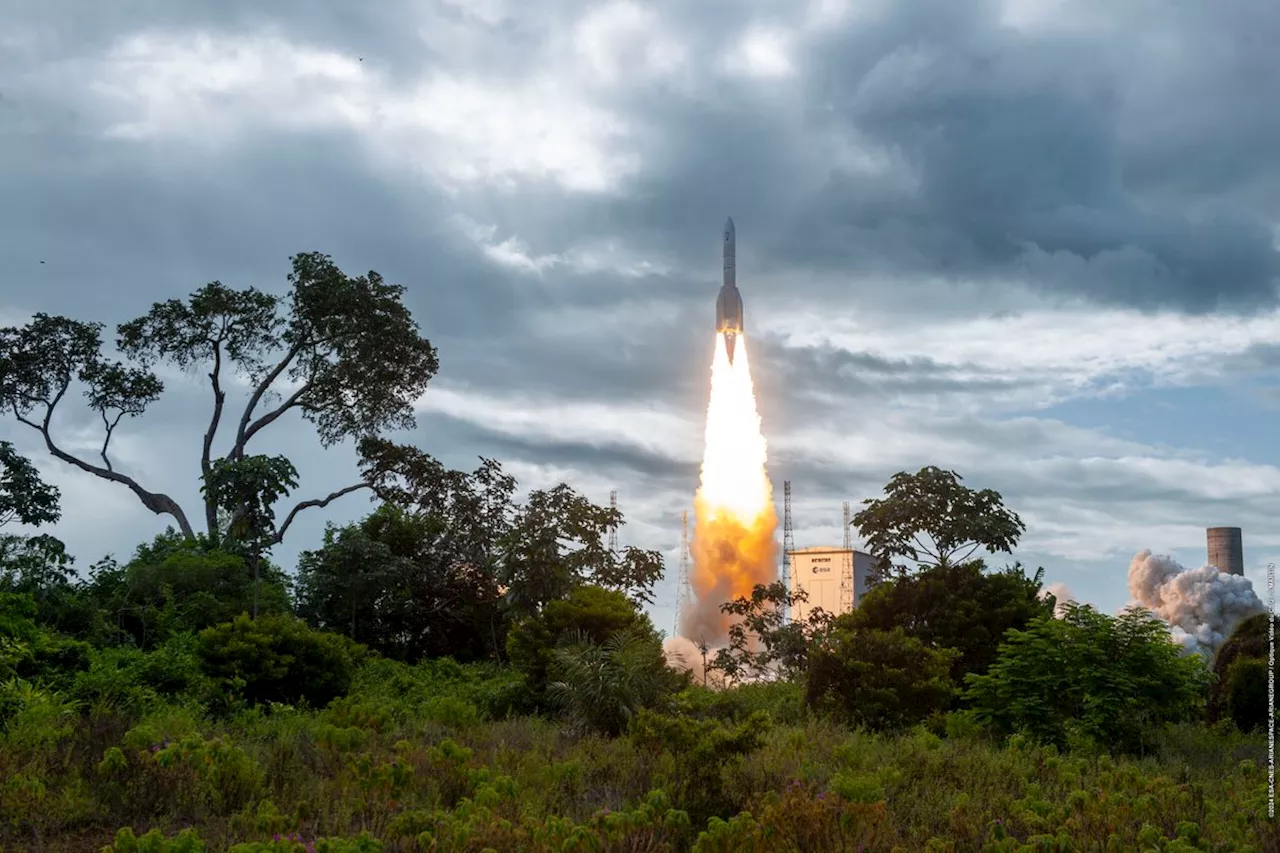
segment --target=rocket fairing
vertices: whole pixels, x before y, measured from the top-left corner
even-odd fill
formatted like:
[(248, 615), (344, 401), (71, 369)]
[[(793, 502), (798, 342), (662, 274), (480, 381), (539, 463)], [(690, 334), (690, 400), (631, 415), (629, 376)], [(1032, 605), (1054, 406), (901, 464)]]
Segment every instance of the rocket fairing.
[(741, 295), (736, 285), (736, 234), (733, 221), (730, 217), (726, 222), (723, 234), (723, 282), (716, 301), (716, 333), (725, 335), (727, 353), (732, 364), (737, 336), (743, 333), (743, 304)]

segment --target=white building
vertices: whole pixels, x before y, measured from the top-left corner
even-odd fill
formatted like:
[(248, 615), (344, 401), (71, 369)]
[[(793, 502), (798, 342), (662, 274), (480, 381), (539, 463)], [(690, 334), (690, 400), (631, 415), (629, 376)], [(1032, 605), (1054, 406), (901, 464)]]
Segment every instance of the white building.
[[(819, 608), (830, 614), (838, 615), (856, 606), (868, 589), (875, 560), (870, 554), (857, 550), (838, 547), (817, 546), (792, 550), (791, 555), (791, 591), (804, 590), (808, 597), (807, 601), (794, 603), (791, 614), (791, 620), (805, 620), (812, 609)], [(851, 594), (847, 599), (842, 594), (842, 583), (848, 583)]]

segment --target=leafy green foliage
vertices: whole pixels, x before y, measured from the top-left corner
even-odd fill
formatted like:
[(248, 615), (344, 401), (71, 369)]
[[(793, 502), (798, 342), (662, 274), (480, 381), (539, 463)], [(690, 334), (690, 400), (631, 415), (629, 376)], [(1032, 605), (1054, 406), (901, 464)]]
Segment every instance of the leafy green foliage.
[(615, 632), (602, 643), (594, 642), (589, 634), (582, 632), (567, 644), (556, 648), (550, 670), (553, 680), (548, 686), (549, 698), (568, 716), (571, 731), (578, 733), (595, 732), (614, 737), (621, 735), (641, 708), (654, 707), (679, 685), (681, 679), (667, 667), (661, 646), (653, 632), (633, 629)]
[(105, 711), (139, 713), (156, 706), (165, 700), (207, 701), (214, 691), (214, 685), (203, 672), (197, 652), (197, 638), (191, 633), (180, 633), (149, 651), (131, 647), (97, 649), (90, 655), (88, 668), (76, 674), (69, 689), (69, 694), (87, 708)]
[(227, 534), (232, 541), (246, 543), (251, 549), (260, 550), (275, 541), (277, 533), (274, 508), (276, 502), (297, 487), (297, 470), (287, 458), (282, 456), (248, 455), (234, 458), (224, 458), (213, 461), (201, 487), (207, 501), (230, 514)]
[(807, 700), (812, 707), (852, 724), (876, 730), (900, 729), (920, 721), (949, 702), (953, 690), (948, 674), (957, 653), (950, 649), (933, 649), (898, 628), (887, 631), (852, 626), (851, 613), (837, 618), (830, 640), (812, 651), (807, 679)]
[(540, 697), (544, 694), (557, 647), (570, 642), (602, 645), (616, 634), (638, 633), (656, 639), (656, 634), (648, 617), (642, 613), (622, 593), (593, 586), (581, 586), (571, 591), (566, 598), (548, 603), (537, 616), (529, 617), (513, 626), (507, 638), (506, 651), (513, 666), (523, 674), (533, 695)]
[(723, 776), (727, 768), (761, 747), (773, 723), (767, 714), (758, 712), (739, 724), (730, 726), (716, 721), (684, 719), (642, 709), (635, 717), (628, 736), (636, 746), (651, 753), (669, 752), (673, 760), (668, 787), (677, 805), (699, 824), (726, 807)]
[(1250, 732), (1264, 729), (1267, 724), (1267, 660), (1260, 657), (1239, 657), (1227, 671), (1225, 705), (1230, 718), (1241, 731)]
[(340, 529), (328, 528), (322, 549), (301, 554), (298, 571), (298, 613), (315, 626), (341, 632), (387, 656), (410, 662), (451, 654), (461, 659), (497, 658), (505, 632), (501, 593), (487, 557), (484, 531), (473, 529), (483, 518), (466, 514), (465, 508), (473, 505), (470, 492), (464, 498), (456, 493), (453, 499), (466, 506), (450, 505), (441, 513), (410, 512), (388, 503), (361, 522)]
[[(1209, 691), (1205, 717), (1211, 724), (1231, 716), (1228, 699), (1233, 681), (1231, 671), (1237, 661), (1243, 658), (1254, 658), (1266, 661), (1268, 654), (1268, 618), (1266, 614), (1258, 614), (1241, 622), (1214, 656), (1211, 666), (1213, 678)], [(1277, 634), (1280, 635), (1280, 620), (1276, 620)]]
[[(89, 592), (123, 641), (145, 649), (153, 648), (180, 632), (199, 630), (233, 620), (237, 615), (252, 610), (255, 597), (254, 578), (240, 555), (209, 548), (204, 544), (170, 532), (157, 537), (153, 543), (140, 547), (132, 560), (123, 566), (107, 559), (96, 566)], [(262, 570), (263, 580), (258, 596), (259, 614), (285, 613), (290, 610), (285, 577), (277, 568), (268, 565)]]
[(961, 564), (926, 567), (915, 574), (889, 579), (872, 587), (859, 602), (858, 608), (844, 620), (852, 628), (887, 631), (897, 627), (931, 648), (951, 648), (959, 652), (951, 668), (951, 678), (959, 687), (967, 673), (985, 673), (997, 656), (1000, 644), (1009, 629), (1023, 629), (1034, 618), (1052, 615), (1052, 604), (1039, 598), (1043, 570), (1028, 578), (1018, 564), (996, 572), (985, 572), (980, 560)]
[(783, 617), (795, 603), (807, 601), (807, 593), (802, 589), (791, 591), (780, 581), (767, 585), (755, 585), (750, 597), (740, 597), (721, 606), (721, 611), (734, 618), (729, 631), (729, 645), (717, 651), (707, 668), (722, 672), (728, 683), (736, 684), (745, 681), (789, 680), (801, 676), (806, 669), (810, 648), (820, 642), (830, 629), (832, 616), (815, 607), (805, 620), (788, 620)]
[[(927, 465), (915, 474), (900, 472), (889, 480), (884, 498), (864, 500), (865, 508), (854, 516), (853, 523), (867, 542), (872, 553), (880, 559), (880, 575), (885, 576), (893, 557), (903, 557), (921, 566), (943, 566), (964, 563), (979, 549), (1010, 553), (1026, 527), (1017, 514), (1005, 508), (999, 493), (990, 489), (976, 491), (962, 485), (962, 478), (954, 472)], [(899, 565), (899, 574), (905, 574), (906, 567)]]
[(58, 488), (45, 483), (32, 463), (17, 453), (12, 443), (0, 440), (0, 528), (15, 521), (19, 524), (32, 526), (56, 522), (60, 517)]
[(497, 582), (506, 587), (506, 603), (521, 615), (535, 614), (545, 603), (565, 597), (575, 585), (591, 584), (623, 592), (639, 604), (652, 603), (652, 588), (664, 571), (661, 553), (629, 547), (614, 555), (605, 545), (608, 532), (624, 523), (620, 511), (592, 503), (567, 485), (531, 492), (522, 505), (511, 501), (516, 481), (503, 473), (497, 463), (486, 459), (473, 475), (448, 470), (436, 460), (418, 449), (371, 437), (361, 441), (362, 473), (381, 499), (441, 520), (442, 527), (454, 533), (470, 564), (494, 571)]
[(1167, 626), (1144, 609), (1132, 609), (1115, 618), (1075, 603), (1068, 605), (1063, 619), (1040, 617), (1023, 631), (1010, 630), (997, 659), (985, 676), (969, 675), (968, 697), (977, 718), (1004, 733), (1023, 732), (1033, 738), (1062, 747), (1071, 742), (1090, 742), (1129, 752), (1151, 749), (1156, 728), (1163, 723), (1192, 719), (1198, 712), (1209, 678), (1202, 659), (1195, 655), (1184, 656), (1169, 636)]
[(533, 704), (520, 674), (511, 668), (488, 662), (460, 663), (450, 658), (421, 660), (413, 666), (387, 659), (371, 659), (358, 670), (351, 691), (377, 700), (407, 719), (433, 718), (441, 704), (448, 701), (464, 703), (474, 708), (486, 719), (504, 719), (516, 713), (533, 711)]
[(886, 843), (892, 836), (889, 812), (883, 802), (865, 803), (836, 794), (815, 791), (795, 781), (782, 791), (767, 793), (748, 805), (748, 809), (726, 821), (714, 816), (693, 847), (693, 853), (734, 853), (745, 850), (792, 850), (817, 851), (886, 849)]
[[(59, 688), (66, 688), (78, 672), (88, 668), (93, 648), (89, 644), (66, 637), (44, 627), (37, 622), (38, 607), (32, 596), (0, 592), (0, 680), (21, 679), (44, 683)], [(0, 710), (0, 726), (4, 721), (2, 708)]]
[(285, 704), (304, 702), (318, 708), (346, 693), (350, 686), (356, 664), (364, 650), (341, 635), (314, 630), (293, 616), (266, 616), (252, 621), (246, 614), (200, 632), (198, 653), (205, 672), (222, 683), (227, 692), (251, 704), (274, 702)]

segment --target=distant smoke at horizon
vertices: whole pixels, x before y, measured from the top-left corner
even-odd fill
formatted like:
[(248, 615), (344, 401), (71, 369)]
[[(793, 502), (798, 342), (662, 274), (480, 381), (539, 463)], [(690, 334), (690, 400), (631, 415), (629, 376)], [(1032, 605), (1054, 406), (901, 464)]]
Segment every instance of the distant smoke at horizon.
[(1222, 645), (1241, 621), (1265, 609), (1247, 577), (1225, 573), (1212, 566), (1187, 568), (1165, 555), (1155, 555), (1148, 549), (1133, 556), (1128, 573), (1128, 588), (1135, 602), (1150, 610), (1169, 625), (1172, 637), (1189, 650), (1211, 657)]
[(1061, 618), (1065, 612), (1067, 604), (1077, 601), (1064, 582), (1055, 581), (1044, 586), (1039, 593), (1039, 598), (1044, 599), (1050, 595), (1054, 596), (1056, 601), (1054, 611), (1055, 618)]

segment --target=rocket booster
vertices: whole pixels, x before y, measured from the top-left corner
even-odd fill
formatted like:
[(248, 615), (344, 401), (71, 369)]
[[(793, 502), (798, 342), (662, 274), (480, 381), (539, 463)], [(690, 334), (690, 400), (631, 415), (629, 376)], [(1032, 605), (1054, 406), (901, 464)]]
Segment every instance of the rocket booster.
[(743, 334), (743, 304), (741, 295), (736, 285), (736, 234), (733, 221), (730, 217), (726, 222), (723, 234), (723, 282), (716, 301), (716, 333), (725, 335), (727, 353), (732, 364), (737, 336)]

